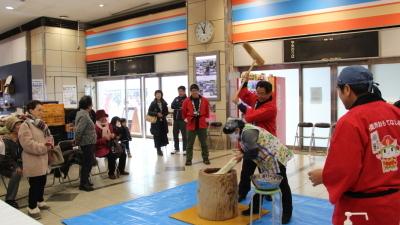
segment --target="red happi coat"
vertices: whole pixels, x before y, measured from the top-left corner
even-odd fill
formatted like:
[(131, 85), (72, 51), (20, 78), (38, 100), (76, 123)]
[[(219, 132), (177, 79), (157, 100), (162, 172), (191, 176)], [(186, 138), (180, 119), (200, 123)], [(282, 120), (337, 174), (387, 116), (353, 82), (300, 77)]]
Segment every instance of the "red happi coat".
[(249, 91), (247, 87), (245, 87), (240, 90), (239, 94), (239, 98), (245, 103), (249, 106), (244, 116), (245, 122), (251, 123), (266, 130), (275, 136), (276, 136), (276, 122), (277, 110), (276, 103), (274, 99), (263, 103), (256, 109), (255, 108), (257, 102), (257, 98), (256, 94)]
[[(182, 106), (182, 119), (187, 119), (186, 129), (190, 131), (194, 131), (196, 127), (196, 120), (193, 116), (194, 114), (194, 108), (192, 103), (192, 99), (189, 97), (183, 101)], [(204, 97), (200, 96), (201, 100), (199, 112), (200, 113), (199, 122), (199, 128), (201, 129), (206, 128), (208, 127), (207, 123), (207, 119), (209, 116), (209, 101)]]
[(400, 221), (400, 191), (382, 196), (366, 198), (360, 198), (350, 197), (348, 192), (365, 193), (375, 193), (389, 190), (390, 189), (400, 189), (400, 110), (382, 101), (371, 101), (354, 107), (338, 121), (335, 131), (332, 138), (330, 147), (323, 173), (323, 182), (329, 193), (329, 199), (335, 207), (333, 218), (333, 225), (342, 225), (345, 219), (344, 213), (347, 211), (352, 212), (367, 212), (369, 217), (368, 222), (363, 217), (355, 216), (351, 218), (354, 225), (399, 225)]

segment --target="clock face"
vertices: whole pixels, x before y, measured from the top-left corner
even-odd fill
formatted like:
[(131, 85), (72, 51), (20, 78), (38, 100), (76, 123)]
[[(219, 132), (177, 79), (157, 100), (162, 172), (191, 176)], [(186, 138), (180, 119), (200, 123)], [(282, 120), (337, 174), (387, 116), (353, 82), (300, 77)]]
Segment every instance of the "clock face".
[(211, 22), (207, 21), (204, 21), (197, 24), (195, 32), (196, 34), (196, 38), (199, 42), (203, 43), (207, 43), (208, 42), (212, 39), (214, 32), (214, 28)]

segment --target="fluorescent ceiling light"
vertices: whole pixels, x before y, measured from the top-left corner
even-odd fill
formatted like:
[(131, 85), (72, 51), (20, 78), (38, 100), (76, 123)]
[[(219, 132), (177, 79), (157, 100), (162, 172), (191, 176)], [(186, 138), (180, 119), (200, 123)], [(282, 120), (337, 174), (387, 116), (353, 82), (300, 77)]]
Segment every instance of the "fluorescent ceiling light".
[(104, 4), (99, 4), (99, 7), (104, 7)]
[(8, 10), (14, 10), (14, 7), (10, 6), (9, 6), (4, 7)]

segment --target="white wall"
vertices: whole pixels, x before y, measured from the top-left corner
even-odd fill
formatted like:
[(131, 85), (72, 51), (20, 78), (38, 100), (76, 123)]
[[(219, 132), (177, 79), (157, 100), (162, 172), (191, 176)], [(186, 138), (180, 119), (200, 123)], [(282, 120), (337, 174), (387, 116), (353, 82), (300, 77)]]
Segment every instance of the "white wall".
[(159, 54), (155, 54), (155, 69), (156, 73), (178, 72), (187, 72), (188, 68), (188, 61), (187, 51), (175, 51), (177, 52), (163, 53)]
[[(252, 42), (251, 45), (264, 60), (266, 64), (278, 64), (283, 63), (283, 40), (271, 40), (273, 41), (268, 41)], [(252, 64), (253, 60), (249, 55), (244, 49), (241, 44), (236, 44), (234, 47), (234, 66), (248, 66)]]
[[(45, 100), (63, 102), (63, 85), (77, 85), (77, 95), (78, 99), (85, 94), (85, 86), (90, 86), (94, 87), (94, 83), (91, 79), (87, 79), (86, 67), (85, 38), (83, 30), (78, 33), (76, 30), (52, 27), (45, 27), (41, 26), (31, 31), (31, 43), (32, 65), (35, 66), (43, 66), (43, 70), (42, 79), (46, 81), (45, 96)], [(33, 75), (36, 79), (36, 74)]]
[(14, 36), (1, 41), (0, 44), (0, 66), (8, 65), (11, 64), (19, 62), (26, 61), (27, 59), (27, 47), (26, 32), (22, 33)]
[(383, 57), (387, 57), (400, 56), (400, 46), (399, 42), (400, 38), (400, 28), (392, 28), (394, 29), (389, 29), (381, 30), (379, 35), (380, 41), (380, 56)]

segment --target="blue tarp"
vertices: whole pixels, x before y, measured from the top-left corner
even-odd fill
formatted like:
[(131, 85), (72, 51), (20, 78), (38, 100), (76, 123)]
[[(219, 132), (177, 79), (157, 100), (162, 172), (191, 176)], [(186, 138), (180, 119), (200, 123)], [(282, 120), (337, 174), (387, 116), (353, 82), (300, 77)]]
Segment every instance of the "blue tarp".
[[(64, 220), (63, 223), (69, 225), (129, 225), (184, 225), (188, 224), (169, 217), (171, 215), (186, 209), (192, 207), (196, 204), (197, 182), (191, 182), (186, 184), (151, 195), (132, 200), (122, 203), (104, 208), (76, 217)], [(294, 208), (292, 220), (289, 225), (330, 225), (331, 217), (333, 209), (331, 205), (327, 200), (295, 195), (293, 195), (293, 206)], [(271, 216), (270, 214), (252, 224), (271, 224)], [(264, 201), (264, 208), (269, 209), (272, 207), (270, 202)], [(241, 203), (248, 204), (249, 198)]]

